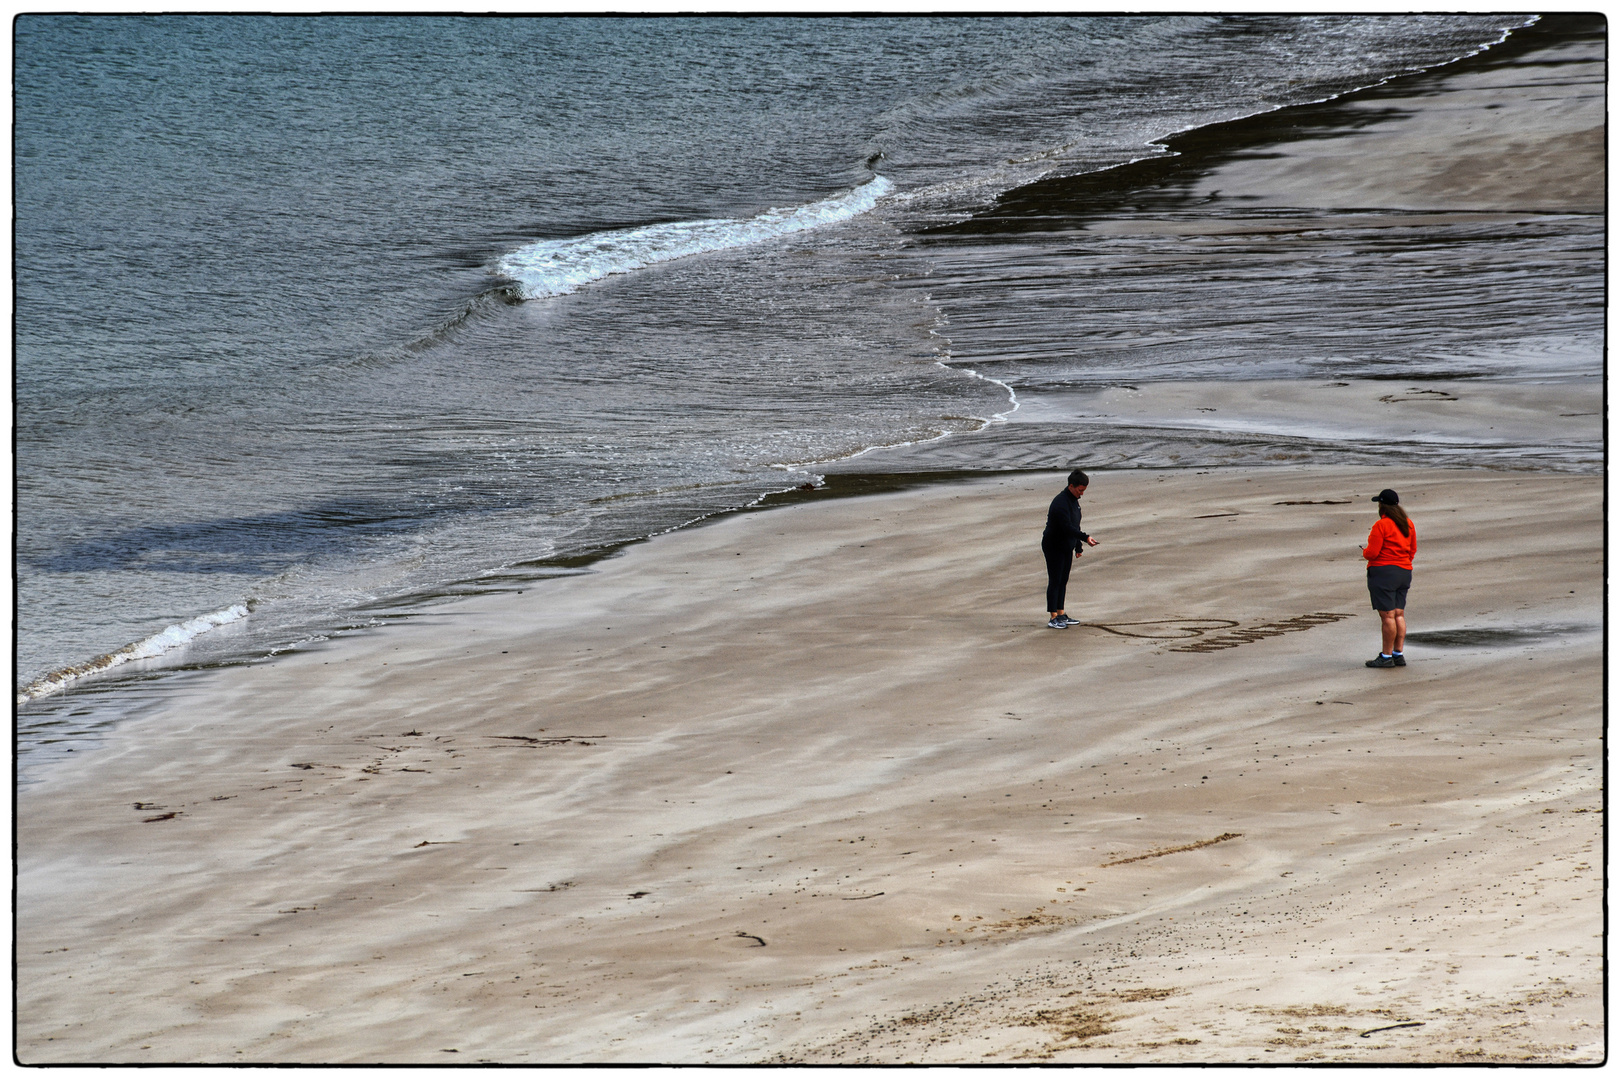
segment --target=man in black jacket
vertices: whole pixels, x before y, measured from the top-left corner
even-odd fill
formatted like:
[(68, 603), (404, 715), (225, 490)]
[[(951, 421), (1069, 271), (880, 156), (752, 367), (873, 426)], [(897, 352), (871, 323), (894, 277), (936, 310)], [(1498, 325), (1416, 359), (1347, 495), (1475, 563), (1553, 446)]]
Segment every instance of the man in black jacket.
[(1089, 477), (1079, 469), (1069, 473), (1067, 487), (1052, 500), (1041, 545), (1048, 571), (1047, 606), (1049, 617), (1048, 628), (1063, 629), (1079, 623), (1065, 615), (1065, 593), (1073, 561), (1082, 556), (1082, 545), (1096, 546), (1098, 541), (1082, 530), (1079, 500), (1089, 484)]

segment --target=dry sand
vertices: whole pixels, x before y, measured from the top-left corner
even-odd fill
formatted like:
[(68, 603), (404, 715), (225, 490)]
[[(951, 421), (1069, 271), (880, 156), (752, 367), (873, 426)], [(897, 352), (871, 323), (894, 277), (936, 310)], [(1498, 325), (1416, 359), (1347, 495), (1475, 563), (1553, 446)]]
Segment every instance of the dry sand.
[[(1602, 482), (1594, 476), (1287, 468), (1098, 474), (1086, 499), (1088, 527), (1103, 541), (1076, 569), (1070, 611), (1093, 626), (1045, 630), (1038, 530), (1058, 476), (1028, 474), (745, 514), (636, 546), (595, 569), (245, 667), (177, 677), (161, 707), (18, 796), (17, 1045), (21, 1062), (1298, 1062), (1595, 1062), (1602, 1057)], [(1378, 640), (1357, 551), (1380, 487), (1397, 487), (1421, 529), (1412, 631), (1487, 631), (1462, 645), (1411, 645), (1407, 669), (1366, 670)]]

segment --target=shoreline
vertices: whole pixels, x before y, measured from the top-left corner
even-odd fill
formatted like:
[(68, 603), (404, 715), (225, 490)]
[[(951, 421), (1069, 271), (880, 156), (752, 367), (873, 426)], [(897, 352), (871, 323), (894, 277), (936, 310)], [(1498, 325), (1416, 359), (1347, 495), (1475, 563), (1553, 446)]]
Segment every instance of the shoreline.
[[(19, 709), (45, 699), (64, 700), (73, 693), (106, 693), (171, 673), (204, 672), (263, 662), (333, 637), (385, 627), (379, 618), (407, 619), (433, 613), (438, 607), (474, 597), (515, 592), (572, 572), (585, 572), (627, 550), (669, 534), (712, 524), (737, 515), (827, 499), (846, 498), (906, 490), (914, 487), (1030, 471), (963, 469), (896, 472), (836, 472), (820, 476), (813, 489), (804, 485), (770, 492), (747, 504), (717, 511), (659, 532), (608, 542), (568, 555), (522, 561), (443, 584), (441, 590), (388, 598), (355, 608), (325, 633), (252, 653), (199, 663), (184, 662), (185, 645), (156, 655), (103, 663), (165, 634), (166, 630), (78, 665), (46, 673), (16, 690), (16, 705)], [(60, 677), (68, 677), (62, 686), (25, 698), (27, 691)], [(829, 468), (864, 455), (903, 447), (881, 447), (835, 462), (814, 464)], [(208, 613), (190, 621), (206, 620), (219, 613)]]
[[(1601, 478), (1472, 471), (1284, 468), (1094, 474), (1086, 525), (1104, 541), (1078, 567), (1071, 610), (1100, 627), (1043, 630), (1036, 537), (1053, 476), (1004, 477), (776, 509), (670, 534), (520, 596), (481, 596), (401, 625), (180, 685), (132, 731), (19, 795), (18, 1051), (22, 1061), (438, 1062), (448, 1048), (465, 1061), (1250, 1061), (1591, 1060), (1579, 1025), (1601, 1024), (1597, 844), (1601, 683)], [(1369, 673), (1356, 658), (1372, 632), (1354, 553), (1371, 515), (1354, 497), (1388, 484), (1402, 491), (1423, 536), (1412, 630), (1527, 630), (1506, 644), (1412, 647), (1410, 669)], [(1500, 559), (1500, 530), (1515, 531), (1518, 574), (1482, 605), (1472, 584)], [(1175, 639), (1290, 622), (1293, 629), (1213, 651), (1177, 651)], [(1394, 674), (1412, 708), (1388, 715), (1368, 678)], [(1428, 1025), (1346, 1040), (1402, 1011)], [(1517, 1010), (1535, 1031), (1486, 1025)]]
[[(1306, 402), (1313, 379), (1220, 380), (1191, 383), (1170, 380), (1108, 381), (1051, 392), (1026, 388), (1018, 411), (973, 432), (951, 433), (918, 443), (872, 448), (847, 458), (792, 466), (815, 478), (810, 483), (767, 493), (749, 503), (717, 511), (659, 532), (608, 542), (567, 555), (522, 561), (442, 584), (439, 589), (383, 599), (351, 609), (320, 637), (351, 633), (388, 614), (408, 619), (468, 597), (520, 590), (564, 573), (582, 572), (659, 536), (781, 506), (882, 493), (941, 483), (1042, 472), (1053, 468), (1051, 446), (1085, 441), (1097, 466), (1165, 470), (1257, 467), (1246, 455), (1222, 461), (1220, 445), (1257, 437), (1278, 441), (1286, 427), (1298, 427), (1301, 440), (1297, 452), (1278, 464), (1372, 464), (1375, 453), (1358, 454), (1355, 441), (1372, 431), (1384, 437), (1414, 414), (1443, 434), (1440, 443), (1418, 440), (1402, 447), (1410, 463), (1430, 468), (1469, 469), (1477, 465), (1425, 460), (1425, 454), (1455, 452), (1456, 433), (1487, 418), (1510, 421), (1518, 438), (1473, 445), (1485, 457), (1535, 454), (1530, 470), (1554, 473), (1591, 473), (1603, 463), (1601, 420), (1601, 383), (1586, 375), (1532, 376), (1475, 383), (1466, 373), (1358, 377), (1316, 388), (1371, 385), (1373, 394), (1399, 381), (1425, 384), (1407, 395), (1381, 393), (1380, 402), (1406, 405), (1379, 417), (1358, 399), (1347, 408), (1339, 393), (1326, 409)], [(167, 673), (211, 670), (255, 663), (307, 645), (307, 638), (240, 655), (197, 663), (185, 661), (185, 646), (150, 657), (104, 663), (164, 634), (167, 630), (76, 666), (49, 672), (16, 690), (19, 709), (50, 698), (56, 704), (79, 692), (101, 693)], [(1209, 418), (1190, 423), (1192, 412), (1238, 412), (1247, 407), (1249, 415), (1235, 426)], [(1443, 417), (1420, 395), (1467, 404)], [(1486, 417), (1509, 397), (1523, 398), (1528, 386), (1535, 404), (1511, 403), (1502, 415)], [(1124, 461), (1110, 454), (1120, 431), (1132, 448)], [(27, 691), (66, 675), (64, 686), (25, 698)], [(1347, 425), (1348, 436), (1323, 438), (1322, 427)], [(1554, 418), (1581, 417), (1577, 434)], [(1188, 404), (1194, 398), (1221, 401), (1219, 408)], [(1284, 409), (1266, 407), (1276, 400), (1289, 400)], [(1155, 452), (1148, 444), (1156, 439), (1166, 448)], [(1505, 461), (1487, 467), (1512, 469)], [(205, 613), (193, 623), (222, 613)]]
[[(1042, 179), (1000, 195), (993, 206), (963, 221), (924, 230), (927, 234), (952, 235), (1011, 233), (1063, 228), (1071, 219), (1102, 218), (1113, 213), (1182, 209), (1211, 200), (1197, 197), (1189, 188), (1200, 173), (1218, 171), (1261, 149), (1272, 151), (1279, 144), (1321, 138), (1322, 132), (1339, 139), (1353, 124), (1355, 112), (1382, 100), (1432, 93), (1428, 85), (1512, 66), (1541, 51), (1601, 34), (1602, 19), (1583, 15), (1542, 15), (1536, 23), (1510, 30), (1503, 41), (1439, 65), (1340, 93), (1322, 100), (1291, 105), (1167, 135), (1151, 143), (1167, 152), (1101, 171)], [(1602, 197), (1593, 202), (1588, 192), (1586, 213), (1603, 213)], [(1545, 212), (1570, 212), (1562, 204)], [(1524, 211), (1522, 204), (1501, 208)]]
[[(1039, 427), (1011, 428), (1025, 422), (1016, 412), (991, 418), (977, 431), (952, 432), (919, 442), (869, 448), (847, 458), (792, 466), (823, 477), (915, 471), (939, 476), (996, 471), (1018, 472), (1053, 467), (1054, 448), (1075, 441), (1099, 438), (1111, 448), (1101, 461), (1109, 465), (1133, 464), (1167, 468), (1258, 464), (1257, 455), (1186, 438), (1186, 431), (1147, 432), (1115, 448), (1124, 425), (1108, 425), (1100, 430), (1085, 425), (1061, 424), (1044, 432)], [(1298, 105), (1171, 135), (1165, 141), (1178, 155), (1119, 168), (1168, 171), (1170, 176), (1200, 169), (1206, 158), (1218, 162), (1241, 155), (1245, 147), (1282, 143), (1304, 123), (1328, 125), (1340, 139), (1350, 127), (1343, 112), (1365, 99), (1404, 92), (1401, 88), (1474, 70), (1510, 65), (1523, 56), (1583, 33), (1580, 18), (1558, 16), (1510, 33), (1505, 42), (1433, 68), (1396, 77), (1318, 102)], [(644, 535), (598, 543), (566, 555), (519, 562), (343, 611), (310, 633), (344, 632), (350, 623), (403, 607), (431, 608), (459, 596), (524, 586), (555, 568), (571, 570), (589, 566), (623, 548), (649, 539)], [(199, 664), (188, 660), (183, 649), (140, 663), (138, 668), (111, 676), (94, 671), (63, 689), (29, 698), (23, 708), (45, 700), (48, 712), (68, 694), (90, 686), (108, 690), (129, 677), (255, 662), (280, 650), (298, 647), (296, 641), (271, 642), (245, 653), (217, 657), (210, 655), (219, 638), (211, 635), (199, 645), (208, 659)], [(1119, 185), (1118, 169), (1040, 181), (1008, 193), (1006, 197), (1062, 202), (1092, 184), (1113, 192)], [(1196, 223), (1143, 221), (1141, 213), (1110, 213), (1093, 217), (1087, 228), (1093, 231), (1197, 231)], [(144, 638), (43, 673), (14, 689), (19, 697), (35, 686), (98, 664), (149, 639)], [(778, 504), (779, 492), (674, 527), (684, 528), (730, 514)], [(1314, 461), (1323, 454), (1343, 456), (1346, 447), (1336, 444), (1325, 447), (1302, 446), (1299, 453), (1279, 460)], [(1165, 179), (1156, 172), (1135, 176), (1128, 188), (1139, 193)], [(1422, 371), (1394, 378), (1423, 380), (1441, 377)], [(1266, 231), (1263, 222), (1243, 227), (1244, 231)], [(1231, 231), (1232, 223), (1215, 222), (1216, 231)], [(954, 226), (924, 231), (950, 233)], [(946, 366), (968, 369), (971, 361)], [(1010, 439), (1019, 445), (1011, 451), (1004, 445)], [(1025, 390), (1025, 401), (1036, 395)]]

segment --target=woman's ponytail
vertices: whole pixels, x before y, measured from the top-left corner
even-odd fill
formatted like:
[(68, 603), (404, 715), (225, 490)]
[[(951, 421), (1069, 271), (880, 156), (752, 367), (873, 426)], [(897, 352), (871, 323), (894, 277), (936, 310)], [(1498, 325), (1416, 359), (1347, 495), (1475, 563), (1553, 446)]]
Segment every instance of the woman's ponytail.
[(1380, 516), (1391, 519), (1404, 537), (1410, 537), (1411, 528), (1409, 519), (1403, 508), (1399, 504), (1379, 503)]

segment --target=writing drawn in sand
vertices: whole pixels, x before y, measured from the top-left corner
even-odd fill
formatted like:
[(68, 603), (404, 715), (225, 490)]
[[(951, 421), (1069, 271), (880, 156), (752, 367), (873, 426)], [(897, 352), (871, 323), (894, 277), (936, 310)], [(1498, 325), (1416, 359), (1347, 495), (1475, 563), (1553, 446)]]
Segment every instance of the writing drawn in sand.
[(1171, 646), (1168, 651), (1185, 652), (1212, 652), (1231, 648), (1283, 634), (1299, 632), (1354, 616), (1354, 613), (1315, 612), (1290, 618), (1243, 627), (1236, 620), (1218, 619), (1170, 619), (1108, 624), (1086, 623), (1082, 625), (1126, 637), (1162, 640), (1187, 640), (1186, 644)]

